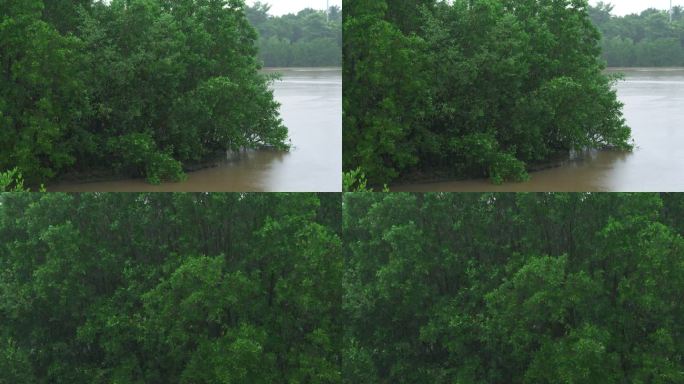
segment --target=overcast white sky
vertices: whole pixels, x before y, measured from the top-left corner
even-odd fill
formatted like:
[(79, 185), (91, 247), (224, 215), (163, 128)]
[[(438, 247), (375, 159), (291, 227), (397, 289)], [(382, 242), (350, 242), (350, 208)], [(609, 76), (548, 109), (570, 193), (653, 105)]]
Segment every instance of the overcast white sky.
[[(614, 5), (613, 14), (621, 16), (633, 13), (639, 13), (648, 8), (665, 9), (669, 9), (670, 4), (670, 0), (604, 0), (604, 2)], [(677, 5), (684, 6), (684, 0), (672, 0), (672, 5), (675, 6)], [(590, 0), (591, 5), (595, 5), (600, 1), (596, 0)]]
[[(261, 2), (271, 5), (270, 14), (277, 16), (290, 13), (296, 13), (301, 10), (306, 8), (321, 9), (326, 9), (326, 0), (261, 0)], [(330, 7), (336, 5), (341, 7), (342, 0), (329, 0)], [(255, 0), (246, 0), (247, 4), (252, 5), (257, 1)]]

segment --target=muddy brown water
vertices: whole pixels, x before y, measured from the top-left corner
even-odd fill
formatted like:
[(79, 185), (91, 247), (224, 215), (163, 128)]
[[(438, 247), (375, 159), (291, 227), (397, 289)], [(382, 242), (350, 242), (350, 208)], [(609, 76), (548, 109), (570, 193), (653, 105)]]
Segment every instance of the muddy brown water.
[(417, 192), (432, 191), (474, 192), (489, 191), (564, 191), (571, 192), (592, 191), (596, 192), (641, 191), (659, 192), (664, 191), (679, 192), (684, 191), (684, 68), (639, 68), (635, 69), (610, 69), (623, 73), (626, 77), (616, 85), (619, 99), (625, 104), (624, 113), (628, 124), (632, 129), (636, 147), (632, 153), (609, 151), (587, 151), (573, 160), (568, 159), (559, 166), (530, 174), (531, 180), (521, 183), (507, 183), (495, 186), (486, 180), (471, 180), (403, 185), (392, 187), (392, 191), (413, 191)]
[(48, 187), (48, 191), (79, 192), (99, 191), (108, 192), (168, 191), (195, 192), (250, 191), (341, 192), (342, 142), (342, 85), (341, 70), (337, 68), (289, 68), (285, 69), (268, 69), (267, 72), (278, 72), (283, 76), (273, 86), (276, 99), (281, 103), (281, 116), (290, 133), (293, 149), (288, 153), (266, 150), (245, 152), (214, 167), (188, 173), (186, 181), (178, 183), (164, 183), (160, 185), (151, 185), (140, 179), (129, 179), (99, 182), (64, 182)]

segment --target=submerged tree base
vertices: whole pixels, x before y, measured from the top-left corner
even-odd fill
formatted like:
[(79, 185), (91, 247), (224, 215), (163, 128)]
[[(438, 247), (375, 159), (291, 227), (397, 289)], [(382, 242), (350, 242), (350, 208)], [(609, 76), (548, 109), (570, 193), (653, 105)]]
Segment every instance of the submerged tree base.
[[(153, 184), (159, 184), (149, 180), (149, 178), (142, 174), (134, 175), (118, 172), (114, 169), (101, 167), (103, 168), (92, 168), (84, 170), (73, 170), (60, 175), (59, 179), (52, 184), (62, 184), (60, 183), (75, 184), (85, 184), (126, 180), (145, 180)], [(275, 152), (288, 153), (290, 149), (284, 150), (272, 148), (263, 148), (259, 149), (245, 149), (240, 151), (227, 153), (223, 152), (218, 153), (204, 161), (200, 161), (184, 163), (180, 179), (176, 180), (170, 179), (166, 179), (160, 180), (160, 183), (172, 182), (172, 183), (185, 181), (192, 173), (223, 166), (225, 164), (237, 163), (243, 160), (243, 156), (247, 153)]]
[(615, 78), (605, 75), (599, 47), (600, 34), (590, 21), (586, 0), (540, 1), (487, 0), (442, 2), (437, 1), (380, 0), (373, 2), (352, 2), (345, 7), (344, 170), (361, 168), (373, 185), (404, 179), (407, 173), (442, 170), (457, 177), (468, 178), (486, 176), (496, 183), (526, 179), (528, 164), (545, 163), (556, 152), (570, 148), (602, 148), (606, 146), (629, 150), (631, 131), (622, 117), (622, 106), (612, 88)]
[(558, 152), (545, 161), (541, 161), (536, 163), (526, 164), (525, 171), (518, 180), (503, 180), (499, 183), (484, 173), (481, 177), (467, 177), (447, 169), (439, 170), (409, 170), (391, 184), (396, 187), (417, 184), (439, 183), (452, 181), (454, 182), (472, 180), (478, 180), (487, 179), (493, 184), (525, 182), (534, 178), (534, 173), (559, 168), (574, 163), (581, 163), (594, 153), (605, 152), (631, 153), (632, 149), (604, 148), (602, 149), (586, 149), (579, 151), (572, 151)]
[(27, 0), (3, 5), (4, 28), (0, 32), (3, 49), (0, 68), (0, 124), (4, 133), (0, 140), (0, 170), (18, 168), (30, 183), (43, 182), (55, 179), (73, 170), (83, 171), (112, 167), (118, 173), (134, 176), (142, 175), (152, 182), (182, 179), (187, 164), (205, 161), (218, 151), (267, 146), (287, 150), (288, 131), (279, 116), (279, 107), (269, 86), (273, 78), (259, 73), (261, 68), (255, 45), (257, 35), (245, 16), (245, 5), (243, 1), (115, 0), (108, 2), (81, 0), (77, 2)]

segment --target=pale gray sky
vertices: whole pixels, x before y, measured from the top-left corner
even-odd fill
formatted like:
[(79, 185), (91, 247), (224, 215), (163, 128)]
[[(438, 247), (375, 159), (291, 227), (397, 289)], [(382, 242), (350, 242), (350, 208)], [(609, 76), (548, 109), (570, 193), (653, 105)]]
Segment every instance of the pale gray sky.
[[(604, 3), (609, 3), (615, 6), (612, 14), (622, 16), (627, 14), (638, 13), (648, 8), (665, 9), (669, 9), (670, 4), (670, 0), (604, 0)], [(672, 0), (672, 5), (675, 6), (677, 5), (684, 6), (684, 0)], [(590, 0), (591, 5), (595, 5), (600, 1), (596, 0)]]
[[(326, 0), (261, 0), (261, 2), (271, 5), (270, 15), (278, 16), (290, 13), (296, 13), (301, 10), (306, 8), (321, 9), (321, 10), (326, 9)], [(342, 0), (329, 0), (329, 5), (332, 6), (336, 5), (342, 7)], [(255, 0), (246, 0), (247, 4), (252, 5), (257, 1)]]

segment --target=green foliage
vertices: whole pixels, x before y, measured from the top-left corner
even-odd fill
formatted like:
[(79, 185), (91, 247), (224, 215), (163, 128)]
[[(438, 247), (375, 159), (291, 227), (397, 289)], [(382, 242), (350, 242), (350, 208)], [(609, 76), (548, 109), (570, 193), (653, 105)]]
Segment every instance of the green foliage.
[[(0, 170), (18, 168), (30, 183), (52, 179), (66, 172), (110, 169), (113, 162), (119, 164), (118, 170), (134, 176), (146, 176), (149, 180), (178, 179), (184, 164), (211, 160), (228, 150), (268, 146), (287, 151), (287, 131), (278, 115), (278, 106), (269, 87), (269, 79), (258, 72), (260, 67), (255, 46), (257, 35), (245, 16), (245, 6), (242, 1), (116, 0), (110, 2), (26, 0), (1, 2), (0, 27), (0, 126), (3, 132), (0, 142)], [(121, 148), (125, 142), (137, 143), (134, 148)]]
[[(5, 172), (0, 172), (0, 192), (30, 192), (30, 189), (24, 186), (24, 179), (22, 174), (16, 168)], [(43, 184), (41, 184), (39, 190), (41, 192), (47, 192)]]
[(146, 175), (149, 182), (154, 184), (158, 184), (163, 180), (179, 181), (185, 178), (180, 163), (167, 153), (161, 153), (156, 149), (154, 141), (150, 135), (139, 133), (132, 134), (110, 139), (108, 143), (108, 150), (117, 155), (117, 161), (113, 166), (124, 173), (141, 176)]
[(25, 191), (23, 178), (16, 168), (5, 172), (0, 172), (0, 192), (16, 192)]
[(266, 67), (308, 67), (341, 66), (342, 60), (342, 21), (340, 7), (330, 7), (327, 17), (325, 11), (318, 11), (311, 9), (304, 9), (296, 14), (290, 14), (282, 16), (272, 16), (268, 14), (271, 6), (257, 1), (252, 7), (247, 6), (246, 13), (249, 21), (259, 34), (258, 44), (260, 57)]
[[(18, 194), (0, 193), (0, 383), (149, 383), (153, 384), (278, 383), (340, 383), (342, 338), (341, 308), (342, 266), (339, 218), (340, 194)], [(337, 215), (329, 212), (334, 205)]]
[(343, 192), (364, 192), (368, 191), (367, 180), (361, 168), (357, 168), (357, 169), (346, 172), (343, 173)]
[(684, 380), (684, 310), (680, 298), (684, 285), (682, 222), (684, 201), (680, 194), (381, 194), (363, 193), (329, 194), (43, 194), (0, 193), (0, 383), (357, 383), (678, 383)]
[(414, 36), (404, 36), (398, 27), (380, 17), (387, 7), (385, 1), (350, 1), (345, 4), (343, 81), (345, 85), (343, 91), (343, 158), (345, 171), (362, 167), (372, 184), (381, 184), (397, 177), (401, 171), (416, 164), (418, 160), (416, 147), (421, 142), (408, 140), (414, 128), (425, 114), (429, 98), (426, 92), (427, 81), (425, 77), (428, 72), (423, 59), (417, 52), (424, 46), (423, 40)]
[(602, 46), (603, 50), (603, 57), (611, 67), (677, 67), (684, 66), (684, 7), (674, 5), (672, 15), (672, 22), (670, 22), (669, 11), (650, 8), (643, 11), (639, 14), (632, 14), (624, 16), (615, 16), (611, 14), (613, 7), (610, 3), (599, 2), (596, 6), (589, 9), (592, 20), (603, 34)]
[(519, 181), (524, 181), (527, 177), (524, 163), (511, 154), (501, 152), (498, 145), (497, 141), (489, 135), (478, 134), (474, 134), (459, 138), (453, 139), (451, 145), (454, 152), (462, 154), (465, 160), (464, 164), (460, 165), (473, 167), (474, 169), (464, 173), (476, 174), (477, 171), (484, 171), (483, 176), (489, 176), (492, 182), (496, 184), (500, 184), (504, 181), (508, 180)]
[[(373, 192), (373, 189), (368, 187), (368, 182), (364, 173), (360, 167), (356, 169), (348, 172), (343, 172), (343, 192)], [(389, 192), (389, 189), (387, 185), (384, 185), (383, 192)]]
[(43, 1), (39, 0), (3, 1), (0, 5), (1, 14), (0, 21), (0, 92), (0, 172), (17, 167), (29, 181), (45, 180), (75, 163), (73, 153), (76, 144), (72, 137), (84, 107), (83, 100), (84, 86), (78, 73), (77, 62), (77, 52), (80, 48), (80, 42), (72, 36), (62, 36), (49, 24), (42, 20)]
[(547, 161), (560, 153), (586, 148), (610, 148), (630, 150), (630, 131), (622, 117), (622, 108), (612, 87), (612, 80), (604, 74), (598, 46), (600, 35), (591, 22), (586, 1), (555, 1), (519, 2), (507, 0), (488, 0), (443, 2), (431, 1), (374, 1), (354, 0), (344, 4), (344, 169), (348, 171), (360, 167), (365, 170), (370, 184), (381, 184), (411, 174), (444, 174), (454, 177), (488, 177), (495, 182), (525, 180), (526, 166)]
[(0, 352), (0, 384), (12, 384), (17, 383), (28, 384), (37, 383), (32, 373), (27, 351), (17, 347), (15, 342), (11, 339), (3, 340)]
[(684, 288), (683, 237), (677, 223), (684, 213), (679, 194), (384, 194), (350, 193), (344, 195), (343, 227), (345, 267), (343, 304), (347, 321), (343, 354), (343, 374), (347, 383), (676, 383), (684, 380), (684, 307), (679, 299)]

